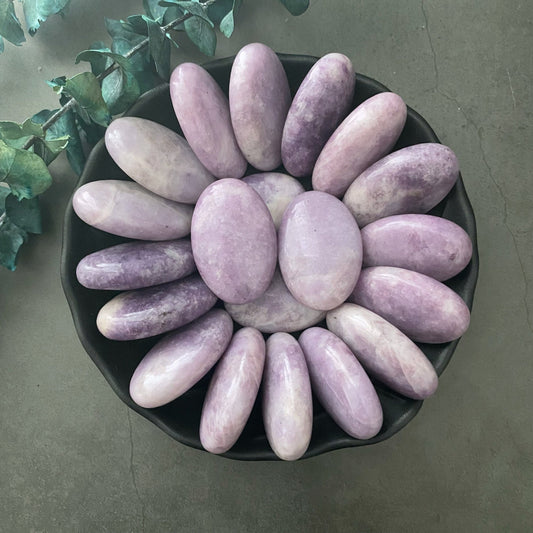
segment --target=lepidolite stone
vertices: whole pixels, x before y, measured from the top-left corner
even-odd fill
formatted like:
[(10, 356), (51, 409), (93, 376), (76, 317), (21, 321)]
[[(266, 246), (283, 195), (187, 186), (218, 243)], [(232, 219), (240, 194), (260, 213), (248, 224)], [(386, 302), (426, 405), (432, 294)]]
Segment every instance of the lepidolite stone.
[(286, 332), (295, 332), (311, 326), (321, 321), (325, 316), (325, 312), (312, 309), (302, 304), (294, 298), (286, 286), (280, 273), (277, 269), (270, 285), (262, 296), (253, 301), (245, 304), (226, 304), (226, 309), (235, 321), (240, 325), (253, 327), (265, 333)]
[(362, 260), (362, 246), (360, 232), (353, 218), (341, 201), (329, 194), (317, 191), (310, 191), (297, 196), (285, 211), (279, 231), (279, 264), (283, 278), (292, 295), (301, 303), (316, 310), (327, 311), (343, 303), (353, 290), (360, 272)]
[(290, 89), (285, 71), (276, 53), (264, 44), (252, 43), (241, 48), (234, 61), (231, 71), (229, 86), (229, 100), (231, 120), (237, 141), (244, 156), (253, 167), (262, 171), (270, 171), (281, 165), (281, 142), (283, 129), (291, 101)]
[(290, 335), (286, 333), (276, 333), (267, 338), (266, 357), (263, 379), (263, 417), (266, 434), (270, 445), (277, 456), (284, 460), (295, 460), (301, 457), (308, 448), (311, 436), (313, 420), (313, 411), (310, 379), (304, 355), (297, 341)]
[(197, 274), (187, 278), (147, 288), (121, 293), (113, 298), (103, 306), (97, 316), (97, 327), (104, 336), (110, 339), (124, 341), (145, 338), (167, 332), (187, 324), (205, 313), (215, 305), (217, 299)]
[(404, 126), (407, 114), (406, 106), (401, 97), (394, 93), (384, 92), (376, 95), (366, 100), (350, 113), (335, 131), (322, 150), (315, 165), (312, 176), (313, 189), (323, 191), (338, 196), (342, 196), (350, 185), (360, 174), (390, 151), (398, 139)]
[(197, 157), (210, 172), (218, 178), (241, 178), (246, 171), (247, 163), (237, 144), (231, 123), (228, 99), (211, 75), (202, 67), (193, 63), (187, 62), (177, 66), (171, 75), (170, 84), (170, 93), (174, 110), (184, 135)]
[(130, 394), (134, 402), (144, 408), (155, 408), (171, 402), (189, 390), (214, 366), (230, 342), (233, 330), (233, 324), (228, 314), (220, 309), (214, 309), (190, 324), (168, 334), (155, 345), (142, 360), (136, 369), (130, 381)]
[(261, 382), (265, 358), (265, 342), (260, 332), (253, 328), (242, 328), (235, 333), (228, 347), (217, 364), (209, 385), (202, 410), (200, 426), (200, 439), (203, 447), (212, 453), (223, 453), (229, 450), (235, 443), (241, 434), (251, 413)]
[(88, 183), (82, 186), (75, 192), (72, 200), (74, 211), (86, 223), (98, 229), (117, 235), (133, 239), (160, 241), (176, 239), (189, 235), (193, 208), (188, 205), (165, 199), (145, 189), (135, 182), (116, 180), (102, 180)]
[(383, 414), (381, 405), (375, 389), (364, 369), (345, 343), (338, 337), (326, 329), (316, 327), (305, 330), (298, 340), (306, 358), (313, 390), (324, 408), (341, 428), (354, 438), (361, 439), (369, 439), (375, 436), (381, 428), (383, 421)]
[(180, 279), (196, 271), (189, 238), (176, 240), (151, 242), (147, 241), (135, 241), (117, 245), (92, 253), (81, 260), (77, 266), (76, 273), (78, 281), (87, 288), (102, 290), (130, 290), (152, 286)]
[(461, 337), (469, 327), (470, 315), (468, 307), (458, 294), (442, 283), (424, 274), (396, 267), (369, 267), (362, 270), (357, 284), (349, 300), (362, 306), (380, 315), (416, 342), (429, 343), (445, 343)]
[(192, 220), (191, 239), (193, 254), (198, 270), (205, 282), (216, 295), (227, 303), (241, 304), (252, 301), (264, 293), (270, 284), (275, 270), (277, 254), (277, 243), (276, 232), (272, 218), (263, 200), (252, 188), (241, 180), (231, 179), (224, 179), (211, 184), (201, 195), (196, 206)]
[(422, 351), (406, 336), (399, 330), (380, 316), (358, 305), (347, 303), (329, 312), (326, 317), (328, 329), (344, 341), (368, 373), (404, 396), (414, 399), (423, 399), (433, 395), (438, 385), (438, 377), (433, 367)]
[(410, 213), (419, 214), (427, 213), (449, 193), (459, 176), (459, 166), (456, 156), (450, 148), (437, 143), (423, 143), (404, 148), (390, 154), (377, 162), (360, 175), (347, 190), (343, 200), (350, 210), (361, 228), (376, 220), (393, 215)]
[(319, 59), (308, 73), (300, 85), (290, 107), (284, 127), (281, 147), (283, 164), (291, 175), (300, 177), (311, 175), (315, 163), (323, 147), (336, 128), (348, 113), (352, 102), (355, 84), (355, 73), (350, 59), (343, 54), (335, 53), (330, 53)]
[(363, 245), (363, 266), (394, 266), (422, 273), (440, 281), (447, 280), (462, 271), (468, 264), (472, 256), (472, 242), (466, 231), (456, 224), (446, 219), (430, 215), (418, 214), (406, 214), (387, 217), (371, 223), (361, 230)]
[(214, 181), (213, 177), (200, 162), (185, 139), (173, 131), (155, 122), (137, 117), (122, 117), (114, 120), (107, 129), (105, 135), (106, 148), (115, 162), (128, 176), (147, 189), (165, 198), (178, 202), (194, 204), (203, 190)]
[(294, 198), (306, 191), (299, 181), (285, 174), (273, 172), (255, 174), (244, 177), (243, 181), (252, 187), (261, 197), (265, 203), (272, 217), (276, 229), (280, 229), (279, 228), (283, 214), (287, 207)]

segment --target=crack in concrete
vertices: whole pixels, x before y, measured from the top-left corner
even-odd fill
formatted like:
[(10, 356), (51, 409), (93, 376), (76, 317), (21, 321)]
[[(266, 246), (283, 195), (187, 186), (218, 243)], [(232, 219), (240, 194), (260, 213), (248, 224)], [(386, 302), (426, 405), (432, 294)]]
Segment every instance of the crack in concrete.
[(134, 467), (133, 463), (134, 455), (134, 449), (133, 436), (131, 416), (129, 407), (127, 409), (127, 414), (129, 427), (130, 449), (130, 459), (129, 470), (131, 475), (132, 481), (133, 486), (137, 497), (141, 505), (142, 531), (145, 532), (145, 505), (138, 488)]
[(513, 88), (509, 70), (508, 67), (506, 70), (509, 83), (513, 104), (513, 107), (516, 111), (516, 100), (514, 90)]
[[(482, 160), (487, 170), (489, 176), (496, 188), (503, 202), (503, 223), (512, 238), (513, 244), (524, 282), (524, 287), (523, 302), (526, 313), (526, 319), (529, 330), (533, 333), (533, 320), (527, 299), (529, 292), (529, 284), (523, 260), (520, 253), (516, 237), (511, 228), (508, 222), (508, 202), (502, 187), (496, 179), (488, 162), (481, 135), (480, 129), (464, 110), (457, 99), (449, 95), (439, 88), (439, 74), (436, 54), (433, 43), (429, 27), (427, 14), (424, 0), (421, 0), (421, 8), (425, 23), (425, 27), (430, 49), (432, 54), (434, 68), (435, 82), (434, 90), (440, 95), (457, 106), (457, 108), (463, 116), (467, 124), (472, 126), (476, 131)], [(514, 92), (511, 84), (511, 89), (514, 105)], [(510, 76), (508, 81), (511, 83)]]

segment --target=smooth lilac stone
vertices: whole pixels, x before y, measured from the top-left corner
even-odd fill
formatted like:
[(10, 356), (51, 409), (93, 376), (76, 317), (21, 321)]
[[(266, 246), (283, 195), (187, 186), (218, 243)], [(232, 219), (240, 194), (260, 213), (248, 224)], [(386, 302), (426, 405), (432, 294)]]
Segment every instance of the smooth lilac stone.
[(82, 186), (75, 192), (72, 200), (74, 211), (84, 222), (98, 229), (117, 235), (133, 239), (159, 241), (176, 239), (189, 235), (193, 208), (188, 205), (175, 202), (163, 198), (145, 189), (135, 182), (116, 180), (101, 180), (88, 183)]
[(466, 231), (456, 224), (446, 219), (430, 215), (418, 214), (406, 214), (387, 217), (371, 223), (361, 230), (363, 245), (363, 266), (393, 266), (415, 271), (424, 274), (440, 281), (449, 279), (461, 272), (468, 264), (472, 256), (472, 242)]
[(305, 355), (313, 390), (322, 405), (339, 426), (351, 436), (358, 439), (369, 439), (375, 436), (382, 427), (383, 419), (383, 411), (376, 391), (364, 369), (345, 343), (338, 337), (326, 329), (315, 327), (305, 330), (301, 335), (298, 341)]
[(251, 326), (265, 333), (286, 332), (293, 332), (301, 330), (316, 324), (325, 317), (325, 312), (312, 309), (298, 302), (292, 295), (284, 282), (280, 272), (276, 269), (272, 282), (264, 294), (254, 301), (244, 304), (225, 304), (226, 309), (235, 321), (242, 326)]
[(192, 220), (191, 239), (193, 254), (198, 270), (205, 282), (216, 295), (226, 302), (240, 304), (253, 301), (266, 291), (272, 279), (276, 265), (277, 253), (277, 241), (276, 232), (272, 218), (264, 202), (254, 189), (242, 181), (234, 179), (224, 179), (211, 184), (202, 194), (195, 208)]
[(230, 342), (233, 331), (233, 325), (230, 317), (224, 310), (214, 309), (190, 324), (168, 334), (153, 347), (142, 360), (136, 369), (130, 381), (130, 396), (140, 407), (153, 408), (164, 405), (174, 400), (192, 388), (216, 363)]
[(202, 410), (200, 425), (200, 439), (203, 447), (209, 452), (218, 454), (226, 452), (235, 444), (242, 432), (250, 415), (261, 383), (265, 357), (265, 342), (260, 332), (253, 328), (242, 328), (235, 333), (228, 347), (217, 364), (209, 385)]
[(328, 329), (344, 341), (370, 375), (374, 376), (393, 390), (407, 397), (414, 399), (425, 399), (434, 393), (438, 385), (438, 378), (434, 368), (420, 348), (398, 329), (381, 317), (369, 310), (354, 304), (347, 303), (329, 312), (326, 317)]
[(130, 290), (152, 286), (180, 279), (191, 274), (196, 270), (190, 240), (186, 239), (152, 242), (144, 241), (135, 241), (117, 245), (92, 253), (81, 260), (77, 266), (76, 273), (78, 281), (84, 286), (91, 289), (106, 290)]
[(128, 176), (147, 189), (165, 198), (178, 202), (194, 204), (203, 190), (214, 181), (213, 177), (200, 162), (185, 139), (173, 131), (155, 122), (137, 117), (122, 117), (114, 120), (107, 129), (105, 135), (106, 148), (115, 162)]
[(312, 179), (313, 188), (337, 196), (342, 196), (354, 180), (365, 170), (389, 152), (393, 148), (401, 133), (405, 124), (407, 113), (407, 108), (400, 96), (390, 92), (384, 92), (367, 99), (351, 112), (335, 131), (326, 144), (320, 154), (313, 170)]
[(205, 313), (215, 305), (217, 299), (197, 274), (187, 278), (155, 286), (122, 293), (113, 298), (103, 306), (97, 316), (97, 326), (100, 332), (106, 337), (113, 340), (131, 340), (145, 338), (167, 332), (182, 326), (194, 320)]
[(352, 63), (349, 58), (342, 54), (336, 53), (330, 53), (318, 60), (308, 73), (302, 82), (291, 104), (284, 127), (281, 147), (283, 164), (286, 169), (291, 175), (300, 177), (311, 175), (315, 163), (322, 149), (336, 128), (349, 112), (354, 92), (356, 78)]
[(231, 71), (229, 86), (229, 100), (231, 120), (238, 144), (247, 161), (258, 170), (265, 171), (272, 170), (281, 165), (281, 142), (284, 124), (291, 102), (290, 89), (285, 71), (278, 57), (273, 50), (261, 43), (252, 43), (241, 48), (234, 61)]
[(416, 342), (429, 343), (446, 343), (461, 337), (469, 327), (470, 315), (468, 307), (458, 294), (442, 283), (424, 274), (396, 267), (377, 266), (363, 269), (356, 286), (349, 300), (366, 308), (380, 315)]
[(423, 143), (404, 148), (390, 154), (377, 162), (360, 175), (347, 190), (343, 200), (361, 227), (381, 218), (399, 214), (417, 214), (426, 213), (439, 203), (449, 193), (459, 176), (459, 166), (456, 156), (450, 148), (437, 143)]
[(266, 434), (270, 445), (276, 455), (282, 460), (296, 460), (304, 454), (310, 443), (313, 421), (313, 412), (311, 388), (309, 375), (304, 355), (297, 341), (290, 335), (286, 333), (275, 333), (268, 338), (266, 346), (266, 357), (263, 378), (263, 418)]
[(175, 113), (185, 137), (198, 158), (211, 173), (218, 178), (242, 178), (248, 165), (238, 146), (231, 122), (228, 99), (211, 75), (201, 66), (189, 62), (178, 65), (172, 73), (170, 81), (170, 94)]
[(272, 217), (276, 229), (280, 229), (279, 228), (283, 214), (287, 207), (294, 198), (305, 191), (300, 182), (294, 178), (285, 174), (272, 172), (249, 175), (242, 180), (252, 187), (261, 197), (265, 203)]
[(317, 191), (308, 191), (296, 197), (286, 210), (279, 231), (279, 264), (284, 281), (294, 297), (303, 304), (314, 309), (325, 311), (332, 309), (345, 301), (355, 286), (362, 265), (362, 245), (360, 232), (354, 219), (341, 201), (329, 194)]

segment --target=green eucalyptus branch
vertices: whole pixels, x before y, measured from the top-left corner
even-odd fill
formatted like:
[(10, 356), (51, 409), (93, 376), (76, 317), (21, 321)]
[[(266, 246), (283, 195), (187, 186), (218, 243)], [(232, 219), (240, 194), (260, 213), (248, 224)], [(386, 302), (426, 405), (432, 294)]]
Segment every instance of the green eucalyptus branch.
[[(91, 70), (69, 78), (62, 76), (47, 82), (59, 96), (59, 109), (43, 110), (20, 124), (8, 121), (0, 121), (0, 264), (11, 270), (15, 269), (18, 250), (30, 235), (42, 232), (39, 196), (51, 186), (53, 180), (47, 166), (64, 150), (75, 173), (79, 175), (83, 171), (86, 157), (84, 145), (92, 146), (102, 138), (113, 116), (123, 113), (145, 92), (167, 80), (170, 75), (170, 47), (179, 45), (169, 32), (176, 30), (182, 32), (206, 55), (214, 55), (217, 42), (215, 27), (228, 39), (232, 34), (242, 0), (143, 0), (144, 14), (131, 16), (124, 20), (106, 19), (106, 27), (112, 39), (111, 47), (101, 42), (94, 43), (76, 56), (76, 62), (85, 61), (90, 62)], [(34, 33), (49, 14), (62, 12), (70, 0), (23, 0), (25, 16), (30, 33)], [(0, 52), (3, 48), (2, 35), (15, 44), (20, 44), (25, 38), (13, 8), (13, 0), (0, 0)], [(278, 0), (294, 15), (300, 15), (308, 8), (309, 0)]]

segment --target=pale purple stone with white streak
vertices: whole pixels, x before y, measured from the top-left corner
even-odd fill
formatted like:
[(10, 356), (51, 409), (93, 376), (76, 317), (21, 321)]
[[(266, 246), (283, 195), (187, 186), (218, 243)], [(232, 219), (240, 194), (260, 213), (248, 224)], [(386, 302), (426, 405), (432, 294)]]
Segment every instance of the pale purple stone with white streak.
[(279, 228), (283, 214), (287, 207), (294, 198), (305, 191), (300, 182), (294, 178), (285, 174), (272, 172), (254, 174), (244, 177), (243, 181), (252, 187), (261, 197), (267, 206), (274, 222), (276, 229), (280, 229)]
[(127, 238), (158, 241), (176, 239), (189, 235), (193, 208), (189, 205), (175, 202), (161, 197), (151, 192), (132, 181), (110, 180), (99, 180), (82, 185), (74, 194), (72, 201), (74, 211), (84, 222), (100, 230)]
[(393, 215), (410, 213), (419, 214), (427, 213), (449, 193), (459, 176), (459, 166), (456, 156), (450, 148), (437, 143), (423, 143), (404, 148), (390, 154), (374, 164), (359, 176), (347, 190), (343, 200), (361, 227), (381, 218)]
[(152, 286), (180, 279), (194, 272), (196, 268), (189, 239), (180, 239), (169, 241), (134, 241), (117, 245), (100, 250), (86, 256), (77, 265), (76, 273), (78, 281), (87, 288), (102, 290), (129, 290)]
[(297, 341), (287, 333), (275, 333), (268, 338), (266, 346), (266, 357), (263, 378), (263, 420), (268, 441), (274, 452), (282, 460), (296, 460), (304, 454), (310, 443), (313, 421), (313, 412), (311, 388), (309, 375), (304, 355)]
[(399, 137), (405, 124), (407, 113), (407, 108), (401, 97), (394, 93), (384, 92), (367, 99), (351, 112), (335, 131), (326, 144), (320, 154), (315, 165), (312, 176), (313, 188), (338, 196), (342, 196), (354, 180), (365, 170), (388, 153), (392, 149)]
[(191, 204), (196, 202), (201, 192), (215, 180), (198, 159), (185, 139), (172, 130), (152, 121), (137, 117), (122, 117), (114, 120), (107, 129), (105, 135), (106, 148), (115, 162), (128, 176), (147, 189), (165, 198), (178, 202)]
[(349, 300), (373, 311), (387, 320), (416, 342), (429, 343), (443, 343), (452, 341), (462, 336), (469, 326), (470, 316), (468, 307), (458, 294), (442, 283), (424, 274), (396, 267), (377, 266), (363, 269), (356, 286)]
[(104, 336), (110, 339), (124, 341), (145, 338), (173, 330), (192, 321), (205, 313), (215, 305), (217, 299), (197, 274), (187, 278), (155, 286), (121, 293), (113, 298), (102, 307), (97, 316), (97, 327)]
[(270, 285), (263, 295), (251, 302), (243, 304), (225, 304), (226, 309), (235, 321), (241, 325), (254, 327), (265, 333), (286, 332), (293, 332), (301, 330), (316, 324), (325, 317), (325, 312), (312, 309), (302, 304), (295, 299), (287, 288), (279, 270), (276, 271)]
[(241, 304), (254, 300), (264, 293), (270, 284), (276, 266), (277, 252), (277, 241), (276, 232), (272, 218), (264, 202), (254, 189), (242, 181), (235, 179), (223, 179), (211, 184), (200, 196), (192, 218), (191, 239), (193, 254), (199, 273), (213, 292), (225, 302)]
[(330, 53), (319, 59), (310, 70), (300, 85), (290, 107), (284, 127), (281, 147), (283, 164), (286, 169), (291, 175), (300, 177), (311, 175), (315, 163), (323, 147), (336, 128), (349, 112), (354, 92), (355, 82), (355, 73), (350, 59), (341, 53)]
[(315, 327), (305, 330), (299, 337), (298, 341), (305, 355), (313, 390), (324, 408), (341, 428), (351, 436), (358, 439), (369, 439), (375, 436), (382, 427), (383, 419), (383, 411), (376, 391), (364, 369), (345, 343), (338, 337), (324, 328)]
[(231, 71), (229, 86), (229, 100), (231, 120), (238, 144), (247, 161), (256, 169), (264, 171), (273, 170), (281, 164), (281, 142), (283, 129), (291, 101), (290, 89), (285, 71), (279, 59), (273, 50), (261, 43), (251, 43), (241, 48), (234, 61)]
[(383, 218), (373, 222), (366, 226), (361, 230), (363, 245), (363, 266), (393, 266), (415, 271), (429, 276), (440, 281), (446, 280), (456, 275), (466, 267), (472, 257), (472, 242), (466, 231), (452, 221), (436, 216), (421, 214), (403, 214)]
[(283, 278), (292, 295), (303, 304), (314, 309), (327, 311), (343, 303), (353, 290), (361, 268), (362, 260), (362, 245), (360, 232), (354, 219), (341, 201), (329, 194), (317, 191), (308, 191), (296, 197), (286, 210), (279, 231), (279, 264)]
[(247, 163), (237, 144), (231, 123), (228, 99), (211, 75), (202, 67), (193, 63), (187, 62), (177, 66), (172, 73), (170, 80), (170, 94), (175, 113), (185, 137), (198, 158), (211, 173), (218, 178), (241, 178), (246, 171)]
[(369, 374), (375, 377), (395, 391), (407, 397), (414, 399), (425, 399), (434, 393), (438, 385), (438, 378), (434, 368), (420, 348), (398, 329), (378, 315), (358, 305), (347, 303), (327, 313), (327, 328), (345, 342)]
[(228, 313), (216, 308), (190, 324), (168, 334), (155, 345), (140, 362), (131, 379), (129, 391), (133, 401), (143, 408), (154, 408), (164, 405), (174, 400), (192, 388), (216, 363), (230, 342), (233, 330), (233, 325)]
[(265, 342), (260, 332), (253, 328), (242, 328), (235, 333), (228, 347), (217, 364), (208, 388), (202, 410), (200, 425), (200, 440), (204, 448), (209, 452), (218, 454), (228, 451), (238, 439), (244, 428), (252, 410), (261, 382), (265, 358)]

